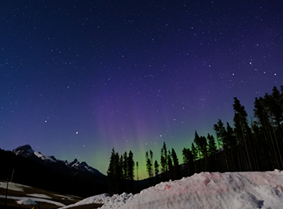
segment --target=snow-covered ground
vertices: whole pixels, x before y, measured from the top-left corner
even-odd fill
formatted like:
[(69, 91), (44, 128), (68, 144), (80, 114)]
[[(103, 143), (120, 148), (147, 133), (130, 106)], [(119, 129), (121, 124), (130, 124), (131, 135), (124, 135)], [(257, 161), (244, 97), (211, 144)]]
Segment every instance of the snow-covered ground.
[(111, 197), (107, 194), (98, 195), (88, 198), (76, 203), (76, 205), (80, 205), (94, 203), (105, 203), (100, 209), (137, 209), (141, 208), (146, 209), (158, 208), (167, 209), (218, 209), (222, 208), (229, 209), (243, 209), (260, 208), (265, 209), (270, 208), (275, 209), (279, 209), (283, 207), (283, 171), (276, 170), (267, 172), (233, 172), (221, 173), (217, 172), (213, 173), (205, 172), (175, 181), (163, 182), (152, 187), (146, 189), (135, 195), (124, 193), (120, 195), (114, 195)]
[[(16, 200), (15, 201), (17, 204), (26, 205), (34, 205), (44, 203), (46, 203), (57, 206), (57, 207), (61, 207), (66, 206), (60, 202), (61, 199), (68, 200), (81, 199), (79, 198), (74, 196), (68, 195), (60, 195), (55, 193), (49, 192), (49, 194), (53, 196), (53, 197), (50, 196), (45, 194), (39, 193), (33, 193), (29, 194), (25, 193), (25, 190), (32, 191), (39, 191), (38, 189), (28, 186), (12, 182), (8, 182), (8, 187), (9, 191), (13, 191), (17, 193), (19, 195), (17, 196), (12, 196), (8, 195), (7, 198), (8, 199)], [(1, 181), (0, 179), (0, 189), (6, 189), (7, 187), (7, 182)], [(4, 200), (7, 197), (4, 195), (0, 195), (0, 201)], [(59, 198), (54, 198), (55, 195)], [(60, 200), (58, 201), (55, 200)]]
[(52, 199), (52, 198), (44, 194), (27, 194), (27, 196), (30, 196), (40, 198), (48, 199)]
[[(104, 204), (106, 203), (108, 199), (110, 199), (112, 198), (108, 195), (110, 194), (104, 193), (106, 194), (102, 194), (94, 196), (84, 199), (83, 200), (71, 205), (66, 206), (59, 209), (63, 209), (70, 208), (76, 206), (91, 204), (93, 203)], [(121, 195), (117, 195), (115, 196), (119, 196)]]
[[(23, 189), (24, 187), (27, 188), (30, 186), (27, 186), (19, 184), (13, 182), (9, 182), (8, 185), (9, 190), (18, 191), (18, 192), (22, 192), (24, 191)], [(0, 182), (0, 188), (6, 189), (7, 187), (7, 182)]]
[[(22, 204), (24, 205), (29, 204), (33, 205), (37, 203), (38, 202), (42, 202), (49, 203), (55, 205), (59, 207), (61, 207), (65, 206), (65, 205), (61, 203), (56, 201), (48, 200), (42, 198), (28, 197), (21, 197), (9, 196), (6, 198), (16, 200), (18, 204)], [(0, 195), (0, 198), (3, 198), (4, 200), (5, 196), (4, 195)]]

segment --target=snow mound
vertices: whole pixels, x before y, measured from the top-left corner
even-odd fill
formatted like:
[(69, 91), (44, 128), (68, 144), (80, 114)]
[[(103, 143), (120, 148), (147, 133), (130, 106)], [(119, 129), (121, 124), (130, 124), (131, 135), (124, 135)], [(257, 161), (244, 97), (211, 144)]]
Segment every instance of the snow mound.
[(104, 204), (101, 208), (106, 209), (116, 208), (123, 209), (137, 209), (141, 208), (146, 209), (156, 208), (169, 209), (200, 209), (220, 209), (218, 208), (233, 209), (268, 208), (277, 209), (282, 208), (283, 196), (283, 172), (278, 170), (271, 172), (233, 172), (221, 173), (217, 172), (213, 173), (205, 172), (175, 181), (163, 182), (154, 186), (141, 191), (139, 194), (133, 195), (124, 193), (120, 195), (115, 195), (111, 197), (105, 197)]
[(118, 195), (116, 194), (110, 197), (109, 194), (105, 193), (106, 194), (102, 194), (90, 197), (80, 201), (74, 204), (70, 205), (60, 208), (61, 209), (65, 209), (76, 206), (91, 204), (93, 203), (104, 204), (101, 208), (100, 206), (101, 209), (108, 208), (115, 209), (113, 208), (118, 208), (126, 203), (126, 201), (130, 200), (133, 196), (133, 194), (123, 193), (120, 195)]
[(74, 204), (63, 207), (61, 209), (69, 208), (72, 207), (82, 205), (92, 204), (93, 203), (104, 204), (104, 202), (109, 196), (109, 194), (105, 193), (106, 194), (102, 194), (90, 197), (82, 200)]
[(37, 203), (31, 199), (27, 198), (23, 198), (25, 199), (22, 199), (16, 202), (19, 204), (24, 205), (37, 205)]
[(232, 172), (222, 173), (216, 172), (214, 173), (204, 172), (179, 180), (159, 183), (155, 186), (148, 188), (135, 195), (124, 193), (120, 195), (114, 195), (110, 197), (107, 193), (90, 197), (74, 204), (62, 208), (65, 208), (93, 203), (99, 203), (104, 204), (100, 209), (153, 209), (213, 209), (249, 209), (253, 208), (270, 209), (281, 209), (283, 200), (283, 172), (278, 170), (263, 172)]
[(130, 194), (124, 192), (124, 193), (120, 194), (122, 195), (117, 195), (117, 194), (110, 197), (105, 198), (104, 201), (104, 205), (101, 207), (99, 208), (104, 209), (112, 209), (119, 208), (124, 205), (126, 204), (126, 202), (130, 200), (134, 197), (133, 194), (130, 193)]

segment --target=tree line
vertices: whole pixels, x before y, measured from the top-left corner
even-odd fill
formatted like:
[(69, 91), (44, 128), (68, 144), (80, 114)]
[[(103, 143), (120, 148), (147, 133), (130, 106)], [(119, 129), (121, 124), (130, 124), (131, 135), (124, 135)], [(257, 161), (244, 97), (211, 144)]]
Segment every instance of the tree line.
[[(129, 151), (129, 155), (126, 151), (123, 155), (119, 155), (118, 151), (116, 153), (113, 147), (111, 154), (109, 167), (107, 172), (108, 182), (108, 188), (111, 193), (128, 192), (133, 190), (134, 188), (134, 169), (135, 163), (133, 159), (133, 155), (132, 151)], [(123, 188), (123, 191), (121, 191), (121, 188)]]
[[(146, 159), (146, 167), (149, 178), (149, 182), (150, 184), (157, 183), (161, 181), (169, 179), (174, 179), (172, 180), (178, 179), (179, 163), (176, 152), (172, 147), (171, 151), (167, 149), (166, 143), (164, 141), (162, 149), (161, 147), (160, 165), (156, 159), (153, 164), (153, 153), (150, 149), (149, 153), (147, 150), (145, 157)], [(160, 174), (159, 176), (159, 172), (161, 172)], [(159, 169), (160, 166), (160, 171)]]
[[(213, 127), (216, 136), (216, 140), (213, 135), (201, 136), (195, 130), (195, 136), (190, 148), (183, 148), (182, 155), (184, 164), (180, 165), (176, 153), (174, 149), (168, 150), (164, 141), (160, 154), (160, 163), (156, 159), (153, 163), (153, 152), (150, 150), (145, 153), (146, 168), (149, 178), (149, 184), (152, 185), (161, 181), (165, 181), (171, 179), (173, 180), (188, 176), (204, 171), (212, 172), (243, 171), (262, 171), (278, 169), (283, 169), (283, 158), (282, 154), (283, 148), (283, 130), (282, 126), (283, 120), (283, 86), (281, 86), (281, 93), (276, 86), (272, 89), (272, 94), (265, 93), (264, 97), (255, 98), (254, 107), (254, 120), (248, 121), (248, 115), (244, 107), (236, 96), (234, 99), (233, 110), (234, 108), (233, 127), (227, 121), (225, 125), (220, 118)], [(111, 188), (119, 188), (119, 182), (126, 182), (126, 188), (132, 191), (133, 187), (134, 172), (134, 167), (136, 167), (136, 174), (138, 180), (138, 162), (135, 164), (131, 150), (128, 156), (126, 152), (122, 157), (112, 149), (109, 168), (107, 172)]]

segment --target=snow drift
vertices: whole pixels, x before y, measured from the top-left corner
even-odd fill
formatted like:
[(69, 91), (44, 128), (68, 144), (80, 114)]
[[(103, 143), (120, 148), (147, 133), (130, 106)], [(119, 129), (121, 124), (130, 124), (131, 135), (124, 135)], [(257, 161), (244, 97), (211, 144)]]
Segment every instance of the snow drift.
[(71, 205), (65, 206), (59, 209), (64, 209), (73, 207), (77, 206), (90, 204), (94, 203), (103, 204), (105, 203), (107, 198), (109, 198), (109, 194), (105, 193), (106, 194), (102, 194), (90, 197), (82, 200), (76, 203)]
[[(141, 191), (141, 193), (136, 195), (120, 208), (122, 209), (147, 208), (176, 208), (180, 209), (197, 208), (207, 208), (211, 209), (215, 208), (229, 208), (233, 209), (240, 208), (242, 209), (247, 208), (282, 208), (283, 196), (283, 173), (277, 170), (273, 172), (264, 172), (216, 173), (209, 173), (207, 172), (193, 175), (193, 176), (176, 181), (165, 182)], [(104, 208), (111, 208), (111, 206), (107, 207), (106, 204)]]
[[(233, 172), (221, 173), (217, 172), (213, 173), (205, 172), (175, 181), (163, 182), (154, 186), (141, 191), (140, 193), (135, 195), (123, 193), (123, 194), (110, 197), (106, 195), (99, 196), (99, 203), (103, 202), (105, 204), (100, 208), (105, 209), (117, 208), (122, 209), (150, 209), (154, 208), (171, 209), (218, 209), (222, 208), (229, 209), (243, 209), (260, 208), (265, 209), (269, 208), (276, 209), (282, 208), (283, 198), (283, 172), (278, 170), (273, 171), (263, 172)], [(96, 200), (95, 196), (91, 199)]]

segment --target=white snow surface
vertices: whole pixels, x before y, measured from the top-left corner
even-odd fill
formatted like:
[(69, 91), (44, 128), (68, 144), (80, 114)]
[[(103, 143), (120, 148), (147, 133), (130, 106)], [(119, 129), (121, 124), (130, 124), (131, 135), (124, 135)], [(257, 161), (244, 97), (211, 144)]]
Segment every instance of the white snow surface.
[(39, 198), (52, 199), (50, 196), (43, 194), (27, 194), (27, 196), (38, 197)]
[[(28, 188), (29, 186), (18, 184), (13, 182), (9, 182), (8, 185), (8, 189), (10, 190), (22, 192), (24, 191), (23, 188), (24, 187)], [(7, 187), (7, 182), (0, 181), (0, 188), (6, 189)]]
[(283, 200), (283, 171), (275, 170), (264, 172), (228, 172), (224, 173), (214, 172), (215, 173), (204, 172), (179, 180), (159, 183), (155, 186), (143, 190), (139, 193), (135, 195), (124, 193), (120, 195), (114, 195), (111, 197), (106, 194), (90, 197), (77, 203), (84, 204), (84, 201), (88, 203), (102, 202), (105, 204), (100, 208), (105, 209), (153, 209), (201, 209), (245, 209), (258, 208), (265, 209), (269, 208), (276, 209), (282, 208)]
[(117, 195), (117, 194), (110, 197), (107, 197), (104, 201), (104, 205), (101, 207), (99, 208), (104, 209), (112, 208), (114, 209), (119, 208), (124, 205), (126, 204), (126, 202), (130, 200), (134, 197), (133, 194), (130, 193), (130, 194), (124, 192), (124, 193), (120, 194), (122, 195)]
[[(44, 202), (49, 203), (55, 205), (59, 207), (61, 207), (65, 206), (65, 205), (59, 202), (54, 201), (41, 198), (37, 198), (31, 197), (32, 198), (23, 197), (9, 196), (6, 198), (10, 199), (17, 200), (29, 199), (36, 202)], [(3, 195), (0, 195), (0, 200), (1, 198), (3, 199), (7, 196)]]
[(31, 199), (27, 198), (23, 199), (17, 201), (18, 204), (27, 205), (37, 205), (37, 203)]
[(102, 194), (90, 197), (82, 200), (74, 204), (70, 205), (60, 208), (60, 209), (64, 209), (72, 207), (81, 205), (85, 205), (89, 204), (96, 203), (104, 204), (108, 198), (110, 198), (109, 194), (105, 193), (103, 194)]
[(47, 160), (53, 162), (57, 162), (55, 160), (48, 156), (43, 155), (39, 152), (34, 151), (34, 154), (39, 158), (43, 160)]

